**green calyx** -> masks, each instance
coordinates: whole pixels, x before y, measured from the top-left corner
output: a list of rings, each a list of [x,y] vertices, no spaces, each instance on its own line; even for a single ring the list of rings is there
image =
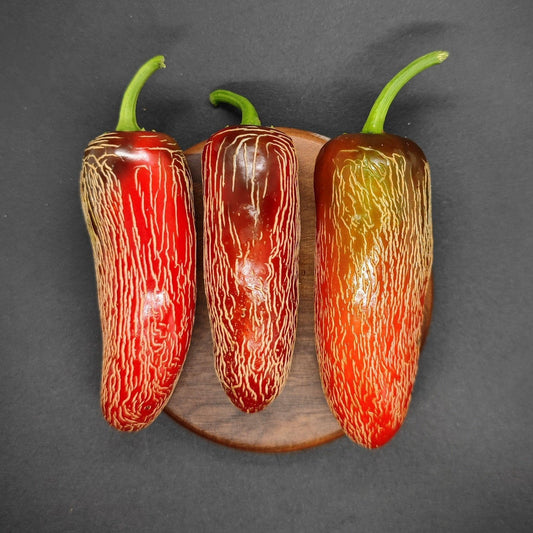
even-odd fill
[[[362,133],[367,133],[380,134],[384,133],[384,123],[387,113],[392,102],[402,87],[415,76],[431,66],[442,63],[450,55],[445,51],[435,51],[416,59],[395,75],[383,89],[376,100],[362,129]]]
[[[210,93],[209,98],[210,102],[215,106],[217,106],[221,103],[225,103],[230,104],[240,109],[242,116],[241,121],[241,125],[248,125],[261,126],[261,123],[257,113],[254,107],[248,99],[231,91],[219,89]]]
[[[149,77],[157,70],[165,67],[164,56],[159,55],[152,58],[142,65],[128,85],[124,93],[120,109],[119,118],[115,131],[144,131],[138,124],[136,118],[136,107],[139,94]]]

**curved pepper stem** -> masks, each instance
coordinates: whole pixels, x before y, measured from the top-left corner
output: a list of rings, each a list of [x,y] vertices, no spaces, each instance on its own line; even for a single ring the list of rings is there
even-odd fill
[[[384,133],[384,123],[387,113],[392,102],[402,87],[409,81],[418,74],[429,67],[443,62],[448,57],[449,53],[445,51],[435,51],[418,58],[409,64],[391,79],[383,89],[376,100],[362,129],[362,133],[369,133],[380,134]]]
[[[254,107],[248,99],[231,91],[219,89],[210,93],[209,98],[211,103],[216,106],[220,103],[227,103],[239,108],[242,114],[241,125],[248,125],[261,126],[261,123],[257,113]]]
[[[138,124],[136,118],[136,107],[139,94],[149,77],[157,70],[165,67],[164,56],[159,55],[152,58],[141,66],[128,85],[124,93],[120,109],[119,118],[115,131],[144,131]]]

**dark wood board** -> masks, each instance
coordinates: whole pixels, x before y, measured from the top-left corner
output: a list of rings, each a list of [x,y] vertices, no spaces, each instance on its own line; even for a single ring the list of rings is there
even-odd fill
[[[251,451],[284,452],[303,449],[326,443],[342,436],[343,432],[329,409],[322,391],[315,351],[313,315],[315,224],[313,181],[314,162],[321,147],[329,139],[310,132],[288,128],[278,128],[292,137],[298,154],[302,232],[300,254],[300,299],[297,334],[291,372],[284,390],[276,400],[261,412],[250,414],[243,413],[230,402],[217,379],[214,368],[211,335],[204,291],[201,253],[202,229],[201,153],[204,141],[185,151],[193,176],[198,242],[198,266],[197,270],[198,296],[194,330],[190,349],[183,371],[173,395],[165,409],[166,413],[182,425],[207,438],[222,444]],[[431,316],[432,294],[430,290],[425,312],[424,338],[427,332]]]

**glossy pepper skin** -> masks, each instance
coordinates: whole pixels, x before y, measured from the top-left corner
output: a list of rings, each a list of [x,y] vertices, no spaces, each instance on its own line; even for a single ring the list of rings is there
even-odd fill
[[[317,158],[315,170],[315,192],[317,217],[315,323],[317,353],[323,389],[329,405],[347,435],[358,444],[370,448],[380,447],[389,441],[401,426],[406,416],[417,371],[421,345],[424,305],[430,282],[433,254],[430,175],[429,166],[421,149],[411,140],[382,132],[383,119],[393,97],[404,83],[423,68],[444,60],[447,54],[433,53],[407,67],[409,76],[401,78],[385,88],[361,134],[343,134],[325,144]],[[375,113],[383,114],[376,123]]]
[[[115,428],[122,431],[135,431],[145,428],[160,414],[172,394],[188,351],[193,325],[196,294],[195,263],[196,247],[191,177],[184,154],[174,139],[165,134],[141,131],[136,124],[135,117],[129,121],[121,116],[116,131],[100,135],[89,144],[84,155],[80,180],[81,203],[93,250],[103,342],[103,356],[101,390],[101,406],[105,419]],[[141,68],[125,93],[123,105],[134,110],[138,92],[146,79],[154,70],[163,66],[163,58],[158,55]]]
[[[202,158],[204,209],[204,281],[213,340],[216,373],[229,399],[242,411],[250,413],[261,410],[277,397],[285,384],[290,368],[295,339],[298,298],[298,259],[300,235],[299,202],[296,153],[291,138],[274,128],[260,126],[254,109],[246,99],[228,91],[216,91],[211,94],[211,103],[229,102],[243,109],[243,124],[226,128],[212,135],[204,147]]]

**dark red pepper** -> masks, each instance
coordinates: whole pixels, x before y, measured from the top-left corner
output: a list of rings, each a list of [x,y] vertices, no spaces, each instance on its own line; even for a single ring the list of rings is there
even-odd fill
[[[295,339],[298,298],[298,261],[300,230],[297,160],[293,142],[289,136],[271,127],[262,127],[254,109],[248,100],[228,91],[215,91],[210,96],[212,104],[226,102],[238,106],[243,114],[241,125],[228,127],[212,135],[203,149],[202,162],[204,200],[204,269],[205,287],[213,339],[216,371],[227,395],[237,407],[246,412],[259,411],[276,398],[283,388],[289,372]]]
[[[315,170],[315,191],[317,215],[316,287],[315,300],[317,353],[324,392],[331,409],[348,436],[361,445],[371,448],[383,445],[395,435],[406,416],[416,375],[422,339],[425,300],[429,291],[433,254],[430,175],[428,163],[421,149],[411,140],[383,133],[383,123],[390,104],[401,87],[418,72],[445,59],[448,53],[434,52],[416,60],[394,77],[378,97],[361,134],[343,134],[325,144],[317,158]]]
[[[191,175],[184,155],[174,139],[165,134],[142,131],[136,123],[135,108],[140,90],[150,75],[165,64],[163,56],[156,56],[141,67],[126,90],[116,131],[102,134],[91,142],[85,151],[80,180],[81,203],[93,250],[103,341],[103,358],[101,392],[101,406],[106,420],[118,430],[137,431],[149,425],[161,412],[173,392],[189,347],[193,324],[196,294],[195,266],[196,260],[196,239],[193,208]]]

